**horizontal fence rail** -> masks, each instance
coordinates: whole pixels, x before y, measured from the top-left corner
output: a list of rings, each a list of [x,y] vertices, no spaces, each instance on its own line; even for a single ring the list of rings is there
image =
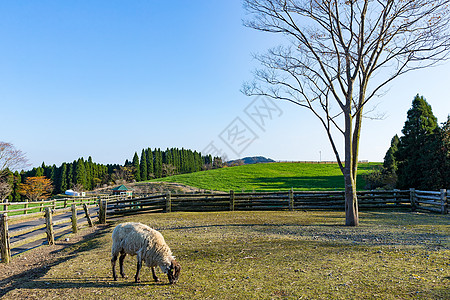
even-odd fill
[[[438,192],[434,191],[424,191],[411,189],[411,197],[412,197],[411,201],[413,210],[422,210],[439,213],[446,214],[448,213],[448,200],[450,195],[450,191],[443,189]]]
[[[343,210],[345,203],[345,195],[343,191],[298,191],[290,190],[275,192],[255,192],[251,193],[230,191],[229,193],[223,192],[211,192],[188,194],[174,194],[170,193],[148,195],[137,198],[122,195],[85,198],[79,197],[34,202],[0,203],[3,209],[0,213],[0,243],[2,262],[9,262],[11,248],[12,249],[40,239],[46,238],[49,245],[54,244],[54,235],[69,230],[75,233],[81,224],[77,222],[83,210],[87,225],[92,226],[92,219],[89,213],[89,209],[95,208],[98,212],[95,217],[100,224],[105,223],[107,217],[111,217],[143,213],[218,211],[253,210],[330,210]],[[409,190],[372,191],[357,191],[358,205],[361,210],[370,209],[405,209],[414,211],[419,210],[448,214],[448,201],[450,193],[446,190],[436,192],[411,189]],[[42,220],[33,226],[25,226],[20,230],[8,231],[8,224],[20,224],[32,220]],[[17,239],[32,232],[41,230],[45,227],[45,233],[36,234],[31,237]],[[71,213],[72,217],[59,220],[52,220],[56,216]],[[55,230],[54,226],[67,224]],[[17,240],[10,244],[10,238]]]
[[[30,214],[26,214],[9,216],[6,212],[0,213],[0,252],[2,262],[9,262],[11,255],[11,249],[15,249],[43,239],[50,245],[54,244],[55,236],[61,235],[67,232],[77,233],[79,227],[87,225],[93,227],[93,220],[99,219],[99,214],[90,216],[92,211],[97,211],[100,204],[100,199],[94,198],[88,199],[74,199],[68,203],[67,202],[57,205],[54,200],[46,201],[41,201],[38,203],[43,205],[44,211],[40,211]],[[18,229],[11,230],[12,226]],[[14,203],[8,203],[11,205],[17,205]],[[80,222],[80,218],[85,220]],[[5,210],[11,212],[14,210]],[[55,216],[58,220],[54,220]]]
[[[108,216],[112,216],[150,212],[215,211],[254,210],[296,210],[319,209],[335,209],[344,210],[345,196],[344,191],[295,191],[291,190],[276,192],[256,192],[250,193],[229,191],[229,193],[222,192],[214,193],[180,194],[167,193],[135,198],[126,198],[118,200],[108,201],[106,212]],[[424,200],[420,193],[413,189],[409,190],[373,191],[357,191],[359,209],[386,209],[391,208],[412,210],[426,208],[430,204],[431,199]],[[442,205],[429,211],[448,213],[448,196],[443,197],[442,192],[433,192],[434,197],[440,197],[438,201],[433,198],[433,205]]]
[[[88,205],[96,204],[98,201],[98,199],[103,199],[112,200],[121,198],[117,195],[114,196],[104,195],[103,196],[93,197],[76,197],[56,199],[48,200],[36,201],[14,202],[4,202],[0,203],[0,214],[6,213],[10,217],[17,218],[26,217],[23,215],[36,216],[41,216],[44,214],[45,208],[49,207],[54,210],[56,210],[69,207],[74,204],[77,205],[87,204]]]

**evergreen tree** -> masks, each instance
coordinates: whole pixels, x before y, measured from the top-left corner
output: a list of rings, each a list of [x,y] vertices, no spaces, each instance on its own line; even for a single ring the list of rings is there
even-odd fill
[[[41,167],[36,168],[32,169],[34,170],[34,177],[37,177],[44,176],[44,169]]]
[[[94,186],[94,181],[93,183],[94,177],[94,164],[90,155],[85,163],[86,179],[86,189],[88,190],[92,190]]]
[[[85,190],[87,185],[86,175],[86,171],[84,159],[81,158],[77,160],[75,172],[76,174],[75,179],[76,177],[76,185],[79,186],[83,187]]]
[[[412,107],[407,114],[407,119],[402,130],[403,135],[400,139],[396,156],[398,164],[398,186],[401,188],[411,188],[428,189],[425,185],[424,178],[428,166],[424,163],[428,151],[427,148],[431,136],[435,133],[437,126],[437,118],[433,115],[431,107],[422,96],[417,95],[413,100]]]
[[[12,197],[11,201],[14,202],[20,202],[21,200],[21,196],[19,192],[19,188],[21,183],[21,174],[17,171],[15,172],[14,173],[14,178],[12,190],[12,194],[11,192]]]
[[[61,165],[60,178],[59,182],[60,186],[59,189],[61,193],[63,193],[68,189],[67,176],[67,165],[68,164],[64,163]]]
[[[140,164],[140,180],[143,181],[147,180],[147,172],[148,174],[147,167],[147,158],[144,148],[141,153]]]
[[[54,194],[58,194],[60,193],[59,186],[60,186],[59,182],[58,169],[55,164],[51,167],[51,169],[50,178],[53,184],[53,192]]]
[[[134,175],[134,177],[136,181],[137,182],[141,181],[140,172],[139,158],[137,152],[135,152],[132,162],[133,169]]]
[[[41,166],[41,167],[43,170],[43,176],[44,176],[48,179],[52,178],[51,177],[51,168],[50,166],[46,166],[44,162],[43,162]]]
[[[449,177],[450,173],[449,157],[449,146],[448,142],[449,132],[449,120],[443,124],[442,127],[437,127],[434,134],[429,136],[422,155],[422,168],[425,170],[421,189],[427,187],[428,190],[439,190],[443,188],[448,188],[450,181]]]
[[[444,179],[443,183],[442,188],[447,188],[445,189],[450,190],[450,115],[449,115],[446,122],[442,125],[441,131],[442,151],[443,162],[441,166],[443,171],[442,172],[442,178]]]
[[[74,167],[74,163],[68,163],[67,178],[67,188],[69,189],[73,187],[74,186],[73,179]]]
[[[213,169],[222,168],[223,166],[222,158],[220,157],[214,157],[213,164]]]
[[[162,157],[162,153],[160,149],[158,148],[159,149],[155,149],[153,153],[154,155],[154,172],[155,178],[161,178],[162,176],[162,163],[163,165]]]
[[[386,153],[384,158],[383,167],[383,172],[387,174],[395,174],[397,170],[397,163],[395,157],[396,153],[398,149],[399,139],[398,135],[396,135],[392,138],[391,142],[390,147]]]
[[[150,179],[154,177],[153,162],[153,153],[151,149],[149,147],[146,151],[147,163],[147,179]]]

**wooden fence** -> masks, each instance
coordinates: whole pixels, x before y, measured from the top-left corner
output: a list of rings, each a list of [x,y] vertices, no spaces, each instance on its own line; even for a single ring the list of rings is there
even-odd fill
[[[444,214],[448,214],[448,201],[450,197],[450,192],[443,189],[438,192],[432,191],[423,191],[411,189],[410,193],[411,197],[411,204],[413,210],[423,210],[427,211],[440,213]]]
[[[153,212],[212,211],[265,210],[309,210],[313,209],[334,210],[344,210],[345,195],[343,191],[291,191],[259,192],[248,193],[231,191],[227,192],[188,194],[174,194],[170,193],[144,196],[139,198],[129,198],[124,196],[95,198],[89,200],[76,198],[63,201],[54,200],[39,202],[39,207],[26,207],[0,211],[0,242],[2,262],[7,262],[10,256],[10,249],[29,243],[30,239],[25,239],[9,244],[9,238],[31,232],[39,229],[46,228],[46,233],[34,236],[34,240],[41,239],[47,237],[48,244],[53,244],[55,233],[52,226],[65,222],[70,224],[57,232],[72,228],[72,233],[77,231],[76,210],[83,206],[89,225],[92,226],[92,221],[88,211],[89,206],[97,205],[99,209],[98,218],[99,223],[105,223],[107,217],[112,217],[133,214]],[[360,210],[377,209],[392,209],[421,210],[448,214],[448,206],[449,192],[442,190],[438,192],[422,191],[411,189],[409,190],[374,191],[357,191]],[[16,231],[11,235],[8,230],[8,222],[12,224],[29,219],[31,215],[35,218],[44,218],[45,222],[35,226]],[[68,220],[55,222],[51,219],[56,215],[67,212],[72,211],[72,218]],[[7,212],[23,211],[25,215],[8,217]],[[41,211],[30,214],[25,213],[33,209],[38,209]],[[13,205],[13,203],[1,203],[0,205]]]
[[[273,192],[243,193],[231,191],[227,193],[175,194],[168,193],[137,198],[108,201],[106,211],[108,216],[112,216],[150,212],[204,211],[263,210],[296,210],[325,209],[344,210],[345,195],[343,191],[324,192],[302,191],[296,191]],[[446,191],[436,192],[425,192],[434,194],[436,200],[439,196],[439,201],[430,199],[424,200],[422,191],[412,190],[372,191],[358,191],[359,206],[360,210],[394,208],[411,210],[424,209],[437,212],[448,213],[448,196]],[[433,210],[427,208],[432,205],[437,205]]]
[[[49,207],[54,210],[70,207],[72,204],[81,205],[85,203],[88,205],[92,203],[96,203],[100,199],[109,199],[113,200],[119,198],[119,196],[102,195],[97,197],[76,197],[57,199],[38,201],[14,202],[4,202],[0,203],[0,207],[3,210],[0,210],[0,214],[7,213],[11,217],[13,216],[18,218],[25,217],[24,215],[35,216],[42,216],[45,210],[45,208]]]
[[[24,208],[8,210],[4,209],[0,214],[0,251],[2,262],[9,262],[11,255],[11,249],[18,248],[24,245],[40,240],[45,239],[49,245],[54,244],[55,235],[58,235],[64,232],[70,231],[76,233],[79,227],[84,225],[93,226],[93,219],[98,217],[100,222],[105,219],[99,219],[99,215],[93,216],[89,213],[89,209],[99,207],[103,208],[106,200],[97,198],[69,198],[71,199],[41,201],[37,207],[26,207],[23,202]],[[9,225],[16,225],[19,224],[25,228],[12,231],[9,230]],[[27,235],[30,237],[20,239],[10,244],[10,239]],[[18,211],[25,211],[20,215],[7,216],[9,213]],[[54,222],[53,218],[60,215],[69,215]],[[17,205],[17,203],[1,203],[1,205]],[[40,211],[29,214],[26,213],[30,210],[36,210]],[[87,219],[83,222],[77,222],[83,217]],[[77,211],[84,211],[79,218]],[[106,197],[109,199],[117,199],[117,197]],[[59,226],[57,230],[53,228]]]

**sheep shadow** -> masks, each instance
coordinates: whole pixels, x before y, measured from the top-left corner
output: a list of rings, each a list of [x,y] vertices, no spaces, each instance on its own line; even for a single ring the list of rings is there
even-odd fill
[[[76,243],[64,245],[61,249],[49,252],[49,254],[56,254],[61,251],[69,250],[64,256],[55,258],[54,260],[48,260],[44,265],[26,270],[6,278],[0,281],[0,299],[9,292],[17,288],[31,287],[36,288],[40,288],[41,284],[39,284],[41,278],[46,275],[49,270],[53,267],[72,259],[82,253],[91,250],[102,247],[101,238],[109,232],[109,226],[102,226],[93,232],[85,236],[84,239]],[[69,249],[73,247],[73,251]],[[45,260],[45,256],[41,259]],[[42,282],[45,282],[43,279]]]
[[[112,277],[102,277],[86,277],[80,278],[72,277],[62,278],[40,279],[36,279],[31,282],[21,285],[21,288],[28,289],[39,289],[43,290],[64,289],[108,288],[115,287],[123,288],[127,287],[142,286],[142,285],[149,286],[160,286],[169,285],[169,283],[163,282],[154,282],[153,280],[145,281],[141,281],[140,283],[136,283],[132,280],[120,281],[113,281]]]

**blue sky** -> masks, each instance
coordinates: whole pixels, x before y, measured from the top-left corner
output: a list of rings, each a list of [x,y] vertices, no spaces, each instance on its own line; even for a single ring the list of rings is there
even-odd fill
[[[247,112],[264,100],[245,96],[240,91],[243,83],[252,79],[252,71],[258,66],[251,53],[262,53],[279,42],[275,36],[258,32],[242,26],[242,20],[245,16],[241,1],[143,1],[0,1],[0,85],[1,121],[0,140],[12,143],[26,154],[33,166],[44,163],[59,165],[63,162],[90,156],[98,163],[122,163],[144,148],[184,147],[204,151],[214,146],[230,159],[245,156],[263,155],[278,160],[335,160],[319,122],[309,112],[289,103],[265,103],[273,114],[262,125]],[[450,111],[450,62],[440,66],[408,74],[394,81],[385,95],[372,102],[385,117],[382,121],[364,120],[361,142],[360,160],[382,161],[393,135],[400,134],[413,98],[418,93],[426,97],[440,123],[444,122]],[[230,142],[228,133],[237,125],[244,126],[251,133],[245,140]]]

